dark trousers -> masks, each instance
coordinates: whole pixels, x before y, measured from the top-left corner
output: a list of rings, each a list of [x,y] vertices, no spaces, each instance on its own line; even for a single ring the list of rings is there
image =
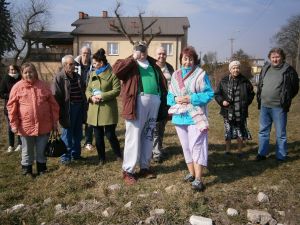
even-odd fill
[[[88,144],[92,144],[93,138],[93,126],[90,125],[86,123],[85,126],[85,131],[84,129],[85,133],[85,145]]]
[[[117,137],[115,133],[116,128],[116,124],[112,124],[112,125],[99,126],[95,126],[93,127],[94,129],[96,145],[97,153],[98,151],[98,156],[100,160],[105,160],[105,148],[104,135],[106,136],[110,143],[112,149],[116,156],[122,158],[122,154],[120,149],[120,145]]]
[[[9,121],[8,115],[5,115],[5,117],[7,125],[7,129],[9,142],[9,146],[10,146],[14,147],[15,139],[15,134],[12,132],[11,127]],[[17,136],[18,143],[16,144],[21,145],[21,140],[20,136]]]

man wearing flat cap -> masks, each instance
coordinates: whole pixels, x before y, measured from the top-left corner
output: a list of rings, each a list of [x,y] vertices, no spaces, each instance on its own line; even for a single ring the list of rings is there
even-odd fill
[[[151,57],[149,57],[147,52],[148,48],[146,42],[135,42],[133,53],[132,55],[125,59],[121,59],[117,60],[113,67],[113,72],[122,82],[121,94],[123,105],[122,113],[121,114],[125,120],[126,130],[125,137],[124,156],[122,168],[123,170],[123,179],[126,184],[131,185],[135,183],[137,178],[135,171],[136,164],[139,164],[140,170],[138,174],[139,178],[155,178],[155,174],[150,170],[150,162],[152,157],[153,135],[153,131],[157,120],[164,120],[167,116],[167,107],[166,103],[167,87],[167,82],[159,67],[156,64],[156,60]]]

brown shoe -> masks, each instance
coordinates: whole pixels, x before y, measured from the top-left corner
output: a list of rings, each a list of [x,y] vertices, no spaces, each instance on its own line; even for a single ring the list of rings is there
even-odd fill
[[[137,181],[135,177],[134,178],[134,174],[124,171],[123,172],[123,178],[126,185],[132,185],[136,183]]]
[[[140,169],[138,176],[144,178],[148,179],[152,179],[156,178],[156,174],[151,170],[149,169]]]

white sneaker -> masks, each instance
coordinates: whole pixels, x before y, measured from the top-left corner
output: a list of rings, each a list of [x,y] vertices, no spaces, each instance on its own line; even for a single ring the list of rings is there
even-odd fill
[[[11,146],[9,146],[7,150],[8,154],[9,153],[13,151],[13,147]]]
[[[18,145],[15,149],[14,151],[16,152],[21,151],[22,147],[21,145]]]
[[[89,151],[91,151],[93,147],[91,144],[86,144],[85,149]]]

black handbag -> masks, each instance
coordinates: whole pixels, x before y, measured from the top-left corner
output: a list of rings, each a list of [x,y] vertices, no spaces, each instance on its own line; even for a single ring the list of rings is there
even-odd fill
[[[58,130],[53,130],[55,131],[51,131],[48,142],[46,146],[45,152],[45,156],[50,157],[59,157],[66,153],[67,153],[67,149],[65,144],[60,137]]]

